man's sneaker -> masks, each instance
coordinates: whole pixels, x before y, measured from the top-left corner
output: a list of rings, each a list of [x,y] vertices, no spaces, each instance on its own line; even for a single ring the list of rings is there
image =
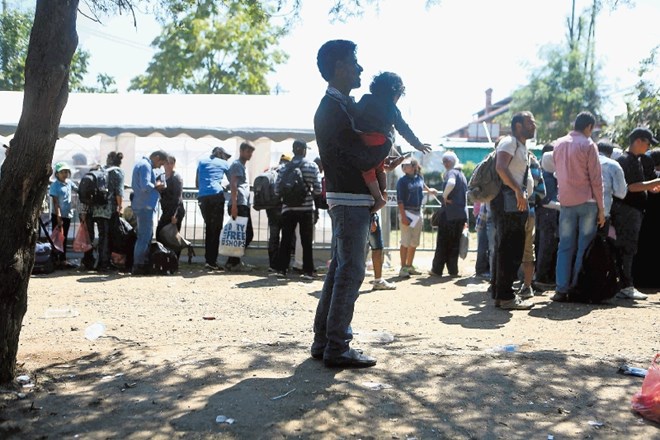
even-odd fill
[[[534,281],[533,283],[532,281],[532,287],[537,291],[543,292],[553,290],[557,287],[555,283],[547,283],[538,281]]]
[[[206,269],[204,270],[212,271],[216,271],[220,270],[220,267],[216,264],[214,264],[206,263],[204,267]]]
[[[528,299],[534,297],[534,291],[532,287],[530,286],[524,286],[524,285],[515,293],[522,299]]]
[[[315,280],[316,278],[314,274],[312,273],[303,273],[301,276],[302,279],[307,280]]]
[[[500,308],[504,310],[528,310],[532,308],[534,304],[528,301],[523,301],[520,297],[516,296],[514,299],[508,300],[500,300]]]
[[[408,266],[408,273],[411,275],[420,275],[423,273],[419,271],[413,266]]]
[[[274,271],[269,273],[268,276],[270,277],[283,278],[287,278],[286,272],[282,271],[274,270]]]
[[[409,271],[409,267],[405,266],[402,266],[399,272],[399,277],[402,277],[409,278],[411,275]]]
[[[428,274],[431,276],[437,277],[441,277],[443,276],[442,273],[438,273],[434,272],[432,269],[428,271]]]
[[[623,289],[617,293],[616,297],[622,299],[647,300],[648,295],[642,293],[635,289],[635,288],[631,286]]]
[[[395,283],[389,282],[388,281],[384,279],[379,279],[381,280],[375,280],[372,282],[372,286],[373,284],[372,290],[392,290],[396,289],[396,287]]]
[[[225,268],[226,270],[231,272],[242,273],[251,272],[254,268],[254,266],[242,262],[234,265],[226,265]]]

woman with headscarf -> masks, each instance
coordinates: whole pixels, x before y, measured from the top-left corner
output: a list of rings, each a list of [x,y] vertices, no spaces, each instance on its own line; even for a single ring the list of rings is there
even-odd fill
[[[450,276],[458,277],[458,263],[460,239],[467,220],[467,181],[459,166],[459,160],[455,153],[448,151],[443,156],[442,161],[446,170],[443,182],[444,187],[442,196],[443,200],[443,206],[438,226],[436,250],[432,265],[431,274],[437,276],[443,276],[445,265]]]

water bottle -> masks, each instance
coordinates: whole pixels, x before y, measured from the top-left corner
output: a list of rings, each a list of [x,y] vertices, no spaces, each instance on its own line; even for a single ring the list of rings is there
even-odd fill
[[[494,347],[491,351],[493,352],[497,352],[510,353],[518,351],[518,345],[514,344],[509,344],[505,345],[499,346]]]
[[[646,377],[647,373],[647,370],[645,369],[635,367],[631,367],[625,364],[619,368],[618,372],[625,375],[628,375],[640,377]]]
[[[92,341],[97,339],[104,334],[106,327],[103,323],[96,323],[89,326],[85,329],[85,338]]]

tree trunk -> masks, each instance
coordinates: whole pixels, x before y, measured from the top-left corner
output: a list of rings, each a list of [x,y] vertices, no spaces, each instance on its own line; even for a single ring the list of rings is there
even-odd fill
[[[0,385],[10,382],[15,374],[17,352],[22,321],[27,309],[27,290],[34,259],[37,221],[51,173],[51,164],[61,116],[67,101],[70,63],[77,46],[76,19],[79,0],[38,0],[29,45],[25,69],[25,87],[23,107],[19,123],[0,175]]]

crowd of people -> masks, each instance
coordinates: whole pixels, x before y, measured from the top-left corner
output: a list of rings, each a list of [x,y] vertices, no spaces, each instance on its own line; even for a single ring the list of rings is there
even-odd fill
[[[341,39],[325,42],[317,54],[317,67],[328,86],[313,119],[320,158],[307,159],[308,145],[300,140],[293,141],[292,156],[284,153],[270,171],[274,193],[280,203],[265,207],[269,230],[268,257],[270,274],[280,278],[293,276],[291,258],[296,242],[301,250],[300,276],[311,280],[317,276],[313,255],[314,225],[322,208],[327,210],[332,223],[331,257],[315,316],[311,356],[331,367],[368,367],[376,364],[376,359],[350,347],[352,318],[359,289],[364,279],[367,248],[371,247],[375,290],[396,289],[394,282],[383,279],[383,241],[379,211],[387,202],[385,173],[401,165],[402,175],[395,184],[401,230],[399,278],[423,274],[413,263],[423,226],[422,206],[425,192],[440,200],[436,249],[429,277],[458,277],[459,242],[468,221],[468,184],[456,154],[447,151],[442,158],[444,173],[441,193],[425,184],[418,161],[393,150],[394,128],[418,150],[426,154],[431,148],[416,137],[395,106],[406,90],[400,77],[388,71],[375,77],[368,93],[357,104],[349,94],[360,86],[362,69],[357,60],[355,43]],[[511,118],[511,134],[496,141],[496,171],[503,185],[490,202],[473,204],[477,225],[476,276],[488,279],[494,306],[507,310],[528,310],[534,306],[528,298],[547,290],[555,290],[552,301],[573,301],[586,248],[598,233],[616,238],[618,297],[642,300],[647,296],[635,289],[636,256],[655,252],[653,222],[660,211],[656,193],[660,192],[660,152],[645,153],[658,142],[649,130],[640,126],[630,133],[628,147],[614,160],[615,145],[605,139],[595,143],[591,138],[597,121],[589,111],[578,114],[571,132],[544,147],[541,161],[527,148],[527,141],[535,137],[536,122],[532,113],[524,110]],[[164,228],[173,223],[179,231],[186,212],[182,200],[183,181],[175,170],[176,159],[162,150],[138,160],[133,169],[130,215],[123,211],[124,185],[121,153],[109,153],[105,167],[108,195],[103,205],[83,206],[80,217],[92,237],[98,228],[97,258],[90,249],[81,261],[86,268],[104,271],[113,267],[109,242],[111,224],[116,216],[132,217],[137,234],[131,255],[126,257],[126,266],[136,275],[149,273],[149,247],[154,237],[154,215],[159,202],[162,212],[155,231],[156,239]],[[247,218],[243,246],[248,247],[253,237],[249,177],[246,165],[256,149],[250,142],[241,143],[238,158],[230,163],[231,154],[219,145],[198,163],[195,183],[205,227],[205,268],[210,271],[247,272],[254,268],[239,257],[230,255],[223,264],[219,260],[219,248],[225,220],[225,205],[230,219]],[[67,163],[57,163],[50,195],[53,201],[52,226],[67,231],[72,218],[71,194],[77,190]]]

